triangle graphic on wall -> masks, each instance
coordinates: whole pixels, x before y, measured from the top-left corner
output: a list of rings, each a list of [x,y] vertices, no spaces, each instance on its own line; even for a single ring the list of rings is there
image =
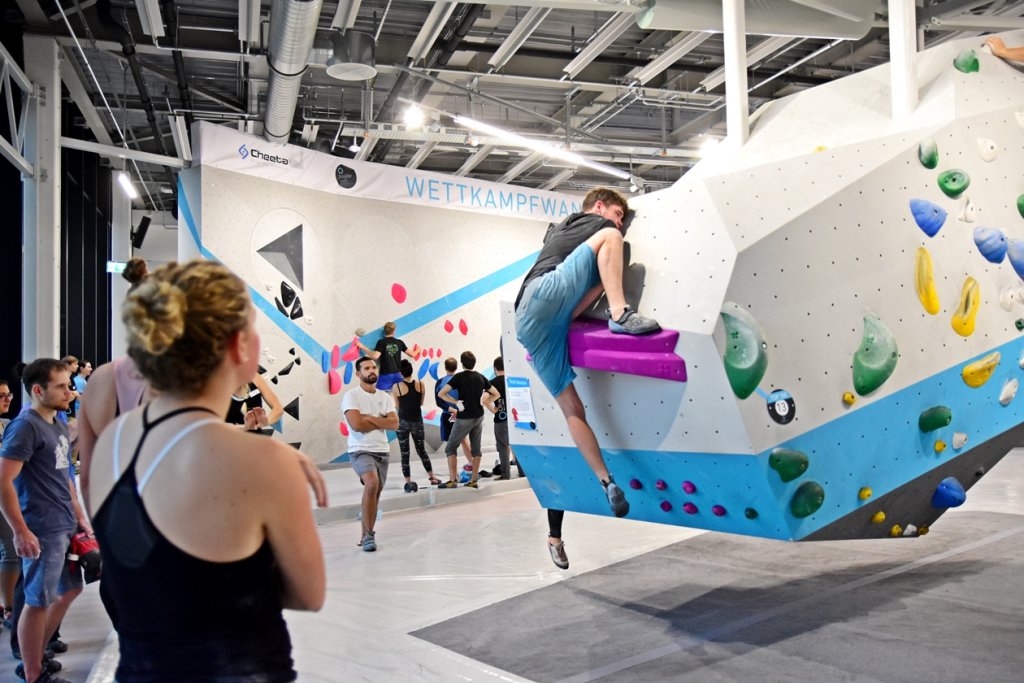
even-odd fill
[[[294,419],[299,420],[299,398],[297,397],[282,409],[285,413],[293,417]]]
[[[257,252],[288,279],[297,284],[300,289],[304,288],[303,281],[303,226],[300,224],[264,246],[258,249]]]

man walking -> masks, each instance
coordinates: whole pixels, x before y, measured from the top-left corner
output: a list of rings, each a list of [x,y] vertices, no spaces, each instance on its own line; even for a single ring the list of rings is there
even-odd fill
[[[603,486],[612,512],[619,517],[625,516],[630,508],[624,492],[614,481],[605,463],[595,435],[587,422],[583,404],[573,384],[576,375],[570,366],[567,341],[570,322],[596,301],[603,288],[609,304],[609,328],[614,333],[637,335],[656,332],[661,328],[654,320],[640,316],[627,305],[622,286],[623,258],[623,223],[628,207],[626,198],[610,188],[595,188],[585,196],[581,213],[570,216],[561,223],[549,227],[543,247],[535,264],[527,274],[515,303],[517,338],[531,355],[534,369],[563,412],[573,441]]]
[[[385,430],[397,430],[400,423],[391,394],[377,388],[378,376],[376,363],[372,358],[362,357],[356,361],[355,369],[360,384],[346,393],[342,401],[342,411],[351,432],[348,438],[350,460],[353,469],[364,486],[361,508],[362,516],[362,532],[359,544],[367,553],[377,550],[374,528],[380,496],[386,481],[389,461],[389,445]]]
[[[24,580],[25,606],[18,623],[18,636],[26,681],[61,681],[42,669],[44,645],[56,630],[70,605],[82,590],[81,577],[68,573],[65,557],[72,533],[78,528],[92,532],[79,503],[68,473],[70,448],[67,426],[56,417],[58,412],[67,410],[73,395],[69,371],[62,361],[55,359],[37,359],[24,368],[23,384],[31,397],[31,408],[11,422],[6,431],[0,457],[0,509],[13,530],[16,552],[21,557]]]

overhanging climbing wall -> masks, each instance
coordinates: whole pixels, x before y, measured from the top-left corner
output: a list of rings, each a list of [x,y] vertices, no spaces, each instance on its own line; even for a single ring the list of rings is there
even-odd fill
[[[399,335],[415,353],[414,374],[426,382],[425,421],[437,423],[432,380],[444,374],[443,359],[470,350],[478,357],[478,370],[487,373],[499,351],[499,298],[512,298],[536,255],[548,222],[578,210],[577,197],[351,161],[293,146],[274,146],[229,129],[203,124],[198,130],[200,165],[181,174],[179,252],[183,259],[197,254],[224,262],[247,282],[258,311],[263,375],[286,408],[275,437],[294,444],[319,463],[346,460],[347,429],[340,412],[341,393],[356,386],[353,365],[360,352],[352,343],[357,329],[365,331],[361,340],[372,348],[385,321],[396,321]]]
[[[640,309],[679,334],[674,353],[685,363],[685,380],[640,376],[621,362],[615,369],[578,368],[580,391],[611,470],[628,494],[631,518],[781,539],[919,536],[946,510],[963,502],[965,491],[1018,441],[1024,405],[1013,397],[1024,376],[1024,174],[1024,73],[981,49],[982,39],[973,38],[932,48],[918,56],[920,103],[912,117],[891,119],[887,65],[775,102],[754,116],[750,141],[739,150],[721,149],[669,189],[631,201],[638,214],[629,231],[633,260],[647,269]],[[536,417],[512,429],[512,440],[543,505],[597,514],[609,514],[601,489],[573,446],[554,402],[540,386],[513,335],[511,309],[503,314],[507,367],[520,385],[519,405]],[[635,340],[622,339],[617,350],[626,359],[640,351]],[[1009,34],[1008,43],[1024,43],[1024,35]]]

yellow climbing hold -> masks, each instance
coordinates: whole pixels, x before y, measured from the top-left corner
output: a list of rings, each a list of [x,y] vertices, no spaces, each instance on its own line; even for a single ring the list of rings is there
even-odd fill
[[[847,406],[851,406],[856,402],[856,397],[853,392],[848,391],[844,393],[842,399],[844,404]]]
[[[934,450],[937,454],[943,452],[946,448],[946,443],[941,440],[937,440],[934,445]]]
[[[869,499],[873,494],[873,490],[869,487],[863,487],[858,491],[858,496],[860,500],[865,500]]]
[[[890,536],[895,537],[900,537],[903,532],[903,528],[899,524],[895,524],[890,530]]]
[[[969,386],[973,388],[978,388],[987,382],[992,376],[1001,359],[1001,353],[997,351],[984,357],[977,361],[970,363],[963,368],[962,373],[963,381]]]
[[[918,528],[918,536],[922,536],[926,535],[929,531],[929,527],[927,526],[922,526]]]
[[[872,523],[879,524],[885,521],[886,517],[885,513],[882,511],[878,511],[872,516],[871,521]]]
[[[828,148],[823,145],[819,145],[815,147],[814,152],[822,152],[827,150]]]
[[[928,249],[919,246],[916,253],[915,268],[915,282],[917,294],[924,308],[929,314],[934,315],[940,311],[940,304],[936,287],[934,282],[932,261]]]
[[[953,329],[960,335],[966,337],[974,333],[976,317],[980,303],[980,289],[977,281],[972,277],[968,276],[963,285],[959,304],[951,322]]]

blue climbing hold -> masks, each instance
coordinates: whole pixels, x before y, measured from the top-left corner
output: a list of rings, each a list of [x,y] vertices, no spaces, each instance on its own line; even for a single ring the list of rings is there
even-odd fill
[[[435,362],[430,365],[429,373],[434,381],[438,381],[439,379],[438,371],[439,367],[439,362]]]
[[[424,360],[419,369],[418,374],[418,379],[421,380],[424,378],[428,371],[430,366],[430,362],[429,358]]]
[[[997,264],[1002,262],[1006,255],[1008,248],[1008,242],[1006,236],[1001,230],[987,227],[977,227],[974,231],[974,240],[980,252],[989,262]]]
[[[910,199],[910,208],[913,216],[917,224],[922,231],[930,237],[934,237],[942,227],[947,216],[947,212],[942,207],[928,200],[916,199]]]
[[[939,483],[932,497],[932,506],[936,508],[941,509],[960,506],[966,501],[966,493],[960,482],[954,477],[947,477]]]
[[[346,365],[344,373],[344,384],[348,384],[351,380],[353,375],[353,371],[354,367],[352,362],[350,360]]]
[[[326,374],[331,368],[330,364],[331,360],[331,353],[327,350],[322,350],[321,364],[322,372]]]
[[[1019,277],[1024,278],[1024,240],[1016,239],[1010,239],[1008,242],[1007,255],[1013,268]]]

